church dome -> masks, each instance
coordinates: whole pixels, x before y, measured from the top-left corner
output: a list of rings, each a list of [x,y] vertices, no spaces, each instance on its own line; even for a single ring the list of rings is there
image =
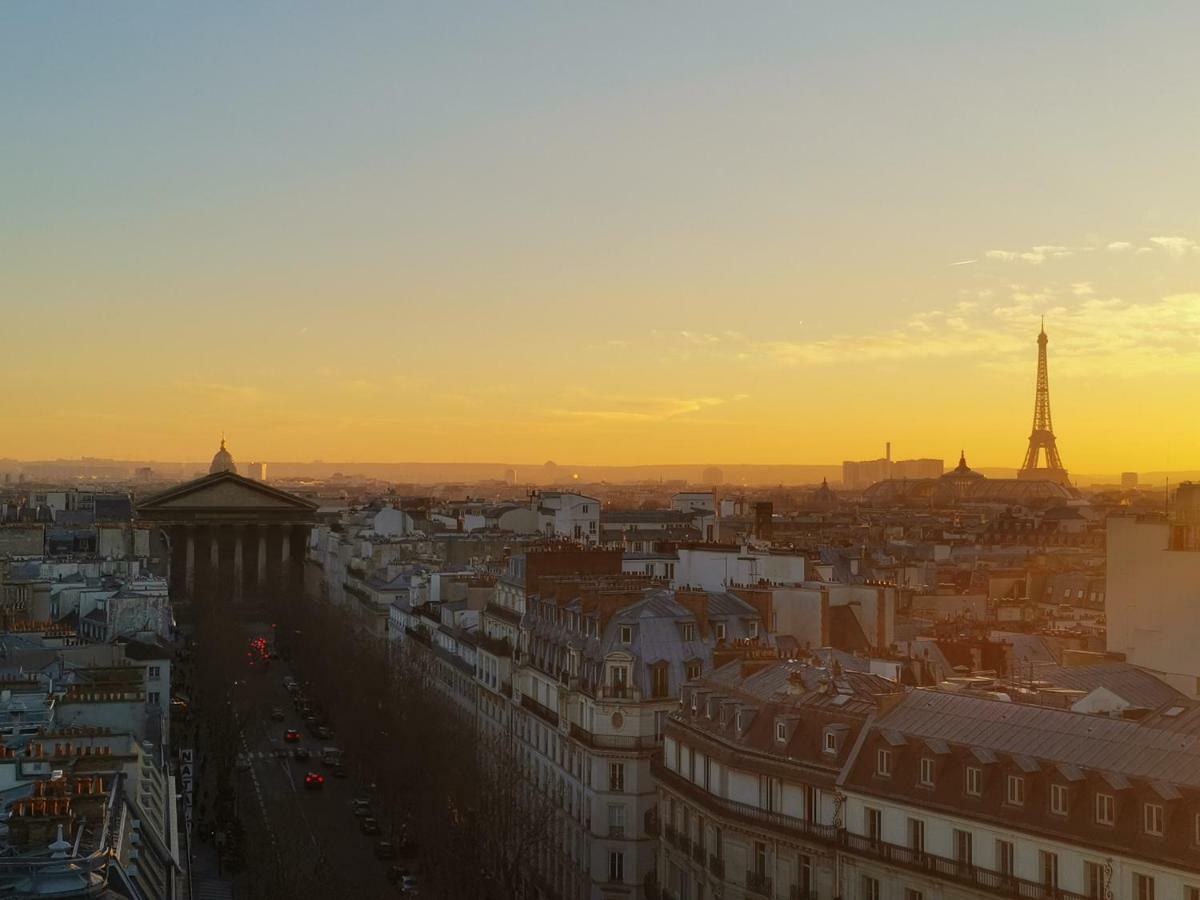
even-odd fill
[[[237,470],[236,464],[232,456],[226,448],[226,444],[223,437],[219,449],[214,456],[210,465],[209,474],[214,474],[220,472],[230,472],[236,474]]]
[[[965,457],[965,451],[960,452],[960,459],[956,468],[941,477],[948,480],[952,479],[956,481],[974,480],[978,480],[986,478],[982,474],[974,471],[968,466]]]

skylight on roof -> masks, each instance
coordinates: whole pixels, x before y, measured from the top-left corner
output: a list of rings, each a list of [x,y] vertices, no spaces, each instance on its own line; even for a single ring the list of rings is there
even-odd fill
[[[1184,707],[1178,706],[1173,706],[1165,711],[1164,715],[1168,717],[1176,717],[1184,712]]]

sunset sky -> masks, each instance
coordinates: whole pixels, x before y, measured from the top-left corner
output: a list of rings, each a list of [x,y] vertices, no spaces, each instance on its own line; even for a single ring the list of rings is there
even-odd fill
[[[961,446],[978,466],[1018,466],[1032,421],[1038,319],[1045,315],[1055,430],[1066,467],[1074,472],[1200,468],[1200,3],[940,3],[135,3],[11,3],[0,5],[0,421],[0,456],[196,459],[210,455],[223,429],[240,459],[608,463],[829,463],[880,455],[956,457]]]

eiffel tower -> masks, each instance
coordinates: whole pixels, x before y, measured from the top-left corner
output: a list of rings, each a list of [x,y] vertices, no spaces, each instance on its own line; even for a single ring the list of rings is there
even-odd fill
[[[1038,365],[1033,426],[1026,455],[1017,477],[1022,480],[1047,480],[1069,485],[1069,478],[1058,452],[1052,426],[1049,398],[1047,356],[1048,338],[1044,330],[1044,319],[1038,339]],[[1039,468],[1039,457],[1044,452],[1045,467]]]

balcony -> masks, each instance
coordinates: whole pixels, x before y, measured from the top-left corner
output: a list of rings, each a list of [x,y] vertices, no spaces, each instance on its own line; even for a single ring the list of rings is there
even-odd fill
[[[681,776],[663,766],[659,759],[651,762],[652,773],[662,786],[687,798],[700,807],[720,811],[736,820],[782,832],[790,837],[801,836],[830,847],[837,847],[850,854],[878,860],[891,865],[999,896],[1029,900],[1088,900],[1086,895],[1047,886],[1042,883],[1001,873],[835,828],[711,795]],[[747,888],[761,894],[750,882],[753,872],[747,872]],[[710,871],[716,860],[710,856]],[[801,891],[797,896],[805,900],[805,894]]]
[[[577,724],[572,723],[569,730],[570,736],[584,745],[597,749],[653,749],[661,746],[661,739],[649,736],[612,735],[591,733]]]
[[[663,834],[667,842],[672,846],[678,846],[679,837],[680,837],[678,830],[672,824],[667,824],[663,830]]]
[[[479,647],[494,656],[502,658],[508,658],[512,656],[512,648],[510,642],[504,638],[500,638],[485,634],[478,634],[475,638]]]
[[[1006,897],[1026,898],[1026,900],[1088,900],[1088,896],[1057,888],[1051,888],[1042,883],[1004,874],[956,860],[842,831],[839,843],[848,851],[973,888],[985,890]]]
[[[688,780],[668,769],[658,760],[653,760],[651,766],[652,773],[661,783],[701,804],[723,810],[730,815],[741,820],[760,824],[790,834],[801,833],[821,842],[833,844],[837,842],[837,830],[831,825],[823,825],[777,812],[768,811],[752,805],[717,797],[706,792]]]
[[[708,858],[708,867],[711,874],[719,879],[724,880],[725,874],[725,867],[724,862],[718,855],[710,854]]]
[[[638,699],[638,692],[628,684],[604,684],[599,686],[597,694],[597,699],[606,700],[613,700],[634,701]]]
[[[818,893],[814,890],[809,888],[805,888],[798,885],[791,885],[789,888],[788,900],[818,900]]]
[[[745,886],[747,891],[753,893],[766,897],[772,897],[772,882],[771,878],[762,873],[752,870],[747,870],[745,877]]]
[[[559,723],[559,716],[557,712],[545,706],[528,695],[522,694],[520,698],[520,703],[523,708],[538,716],[552,726],[557,727]]]
[[[700,842],[693,842],[691,850],[691,853],[693,861],[702,867],[705,865],[706,859],[706,855],[705,848],[698,843]]]

